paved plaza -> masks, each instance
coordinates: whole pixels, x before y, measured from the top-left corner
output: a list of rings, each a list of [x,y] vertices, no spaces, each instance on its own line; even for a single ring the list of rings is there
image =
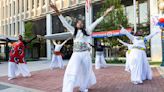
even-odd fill
[[[141,85],[133,85],[130,81],[130,74],[124,71],[124,66],[119,66],[109,65],[109,67],[105,69],[98,70],[94,70],[95,73],[97,78],[97,84],[92,87],[89,90],[89,92],[164,92],[164,78],[162,78],[160,71],[159,73],[159,68],[153,67],[153,80],[151,81],[148,80],[143,82],[145,83]],[[0,92],[61,92],[62,86],[63,77],[64,73],[64,70],[60,69],[52,70],[51,71],[48,67],[49,62],[41,61],[40,62],[30,63],[29,62],[29,67],[31,71],[33,68],[32,77],[30,78],[22,78],[20,75],[19,78],[9,81],[7,80],[7,76],[5,75],[0,77]],[[79,92],[77,87],[76,89],[75,87],[75,92]],[[33,65],[33,66],[31,65],[32,63]]]

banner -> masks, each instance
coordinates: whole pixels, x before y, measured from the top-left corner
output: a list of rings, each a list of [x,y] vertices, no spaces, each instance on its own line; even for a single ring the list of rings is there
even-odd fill
[[[98,32],[93,32],[91,36],[94,38],[104,38],[116,36],[120,36],[124,35],[120,33],[120,30],[113,30],[111,31]],[[127,28],[128,33],[129,32],[132,32],[132,28]]]

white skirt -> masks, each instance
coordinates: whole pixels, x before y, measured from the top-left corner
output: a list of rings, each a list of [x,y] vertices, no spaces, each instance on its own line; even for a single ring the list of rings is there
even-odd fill
[[[31,74],[27,65],[28,64],[23,63],[19,63],[18,67],[20,72],[21,73],[23,77],[30,77],[31,75]]]
[[[131,80],[132,82],[143,83],[143,80],[147,80],[145,79],[151,80],[152,78],[152,71],[151,69],[148,61],[147,58],[145,51],[136,49],[132,49],[129,56],[130,58],[131,56],[130,60],[129,65],[130,63],[131,78]]]
[[[130,62],[129,64],[130,60],[130,55],[129,57],[130,54],[128,50],[126,53],[126,60],[125,67],[125,71],[130,72]]]
[[[96,54],[95,65],[95,69],[99,69],[103,67],[103,68],[107,66],[104,55],[103,51],[99,52],[101,51],[97,51]]]
[[[15,78],[19,75],[18,64],[17,64],[13,62],[8,62],[8,77],[11,78]]]
[[[64,63],[61,55],[53,55],[52,60],[50,66],[51,69],[58,68],[62,68],[63,70],[64,66]]]
[[[96,78],[94,73],[92,69],[92,66],[91,55],[89,51],[85,51],[83,52],[73,52],[73,53],[69,62],[66,69],[63,82],[63,88],[62,92],[73,92],[74,87],[80,87],[81,92],[82,91],[88,88],[96,83]]]

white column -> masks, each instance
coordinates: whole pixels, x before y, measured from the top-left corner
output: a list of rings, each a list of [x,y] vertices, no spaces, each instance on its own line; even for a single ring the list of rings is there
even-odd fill
[[[50,4],[49,0],[47,0],[45,1],[46,7],[46,13],[50,12],[49,11],[49,2]]]
[[[162,53],[161,38],[161,34],[160,34],[156,35],[156,36],[152,38],[151,43],[151,60],[154,61],[162,61]],[[150,22],[150,31],[151,33],[157,31],[154,27],[153,21],[152,17],[156,15],[158,15],[158,5],[157,0],[150,0],[150,13],[151,17]]]
[[[18,29],[19,31],[18,25],[18,21],[16,21],[15,24],[15,31],[14,35],[17,36],[18,36]]]
[[[28,9],[29,13],[29,18],[31,18],[32,14],[31,16],[32,6],[32,0],[26,0],[28,1],[28,5],[29,11]]]
[[[42,11],[43,4],[43,0],[39,0],[39,11],[38,15],[41,15]]]
[[[26,12],[27,14],[26,10],[27,12],[27,6],[28,8],[27,3],[29,1],[25,0],[24,1],[24,18],[26,18]]]
[[[24,21],[21,21],[20,24],[20,34],[23,35],[25,31]]]
[[[5,23],[4,28],[4,35],[7,35],[6,28],[7,30],[6,26],[7,27]]]
[[[14,27],[14,23],[12,23],[11,26],[11,36],[14,36],[14,29],[15,31]]]
[[[38,15],[37,14],[37,0],[34,0],[34,16]]]
[[[51,14],[47,14],[46,17],[46,35],[48,35],[52,34],[52,18]],[[47,40],[47,59],[50,60],[51,58],[51,44],[50,40]]]

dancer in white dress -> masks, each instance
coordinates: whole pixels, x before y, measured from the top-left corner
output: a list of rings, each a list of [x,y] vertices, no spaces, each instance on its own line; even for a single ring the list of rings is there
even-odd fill
[[[72,38],[73,37],[69,38],[62,43],[63,44],[58,43],[57,44],[55,40],[53,40],[53,45],[54,43],[55,47],[53,54],[52,59],[50,66],[50,67],[53,71],[54,68],[59,68],[64,69],[64,63],[62,57],[62,53],[60,51],[63,46],[66,42]]]
[[[94,49],[95,47],[96,53],[95,65],[95,69],[99,69],[107,67],[107,66],[104,55],[104,48],[107,46],[102,46],[100,42],[97,42],[97,45],[95,46],[89,43]]]
[[[113,7],[109,9],[105,12],[103,16],[98,19],[87,28],[86,29],[85,31],[84,26],[84,25],[82,21],[80,20],[77,21],[76,26],[77,27],[72,27],[72,26],[68,24],[64,17],[61,15],[56,6],[57,5],[50,4],[51,8],[54,9],[59,18],[64,26],[65,27],[66,27],[68,31],[70,31],[73,36],[74,36],[73,40],[74,44],[73,49],[73,53],[67,66],[64,77],[63,83],[63,87],[62,92],[73,92],[74,87],[80,87],[80,91],[84,92],[88,92],[88,88],[96,83],[96,78],[94,73],[92,69],[92,63],[91,56],[89,50],[90,49],[88,44],[87,43],[90,38],[89,36],[95,28],[104,18],[109,12],[113,10]]]
[[[132,48],[133,46],[133,44],[130,44],[126,43],[119,39],[117,39],[122,45],[123,43],[123,45],[128,47],[128,50],[126,52],[126,58],[125,71],[130,72],[130,62],[129,64],[130,60],[130,56],[129,56]]]
[[[149,62],[148,62],[145,50],[146,48],[145,43],[151,39],[155,34],[156,36],[156,34],[161,32],[162,31],[158,30],[156,32],[149,34],[151,35],[146,36],[143,38],[142,38],[138,35],[141,35],[141,33],[139,33],[139,31],[135,34],[138,36],[134,36],[127,31],[127,30],[122,27],[121,32],[122,33],[126,35],[132,42],[133,43],[133,47],[132,48],[129,56],[130,58],[130,63],[129,61],[130,65],[131,76],[131,80],[134,84],[138,84],[143,83],[143,81],[147,79],[150,80],[152,79],[152,71],[150,67]]]

